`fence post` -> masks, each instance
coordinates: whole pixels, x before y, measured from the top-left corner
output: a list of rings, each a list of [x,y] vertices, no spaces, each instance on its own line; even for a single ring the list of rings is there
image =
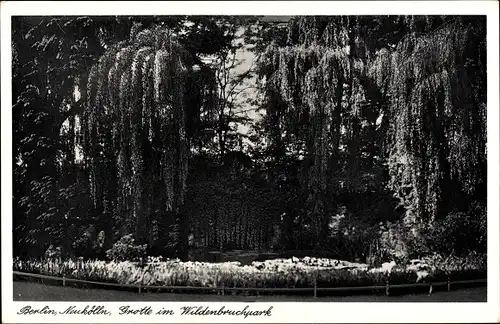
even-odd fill
[[[386,280],[386,296],[389,296],[389,280]]]
[[[67,286],[66,285],[65,275],[63,275],[62,279],[63,277],[63,287]]]
[[[142,291],[142,283],[140,283],[138,288],[139,292],[140,295]]]
[[[450,291],[451,290],[451,286],[450,279],[448,276],[447,281],[447,290]]]
[[[314,285],[314,296],[316,299],[317,295],[317,281],[315,278]]]
[[[223,297],[225,293],[224,289],[225,291],[225,287],[223,282],[222,284],[222,288],[221,293],[222,291],[222,295]]]
[[[433,291],[432,281],[431,283],[430,281],[429,294],[427,295],[431,295]]]

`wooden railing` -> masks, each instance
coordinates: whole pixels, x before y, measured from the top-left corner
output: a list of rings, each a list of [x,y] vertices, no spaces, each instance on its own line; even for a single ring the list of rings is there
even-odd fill
[[[213,287],[181,286],[161,286],[134,284],[126,284],[110,283],[84,280],[62,277],[51,276],[21,272],[17,271],[13,271],[13,275],[22,277],[60,281],[64,287],[69,283],[84,284],[89,284],[97,286],[123,288],[133,289],[141,293],[145,290],[149,290],[190,291],[208,291],[217,292],[223,295],[227,292],[266,292],[270,293],[277,292],[311,292],[314,297],[317,297],[318,292],[331,292],[376,291],[385,291],[386,296],[390,296],[390,289],[407,288],[428,287],[430,295],[435,287],[446,286],[449,292],[453,285],[462,285],[477,284],[486,285],[488,279],[481,279],[454,281],[431,282],[403,284],[391,284],[388,280],[385,285],[362,286],[344,287],[317,287],[316,282],[313,287],[296,288],[294,287],[290,288],[250,287],[227,287],[223,286]]]

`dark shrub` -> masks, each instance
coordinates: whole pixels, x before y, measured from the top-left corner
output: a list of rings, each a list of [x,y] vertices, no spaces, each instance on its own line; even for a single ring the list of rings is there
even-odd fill
[[[131,234],[124,236],[117,242],[112,246],[112,248],[106,251],[106,255],[109,259],[117,261],[123,261],[127,260],[132,261],[136,261],[145,256],[146,254],[147,244],[141,245],[137,245],[134,239]]]
[[[476,251],[480,253],[485,253],[486,249],[487,241],[486,237],[487,233],[486,228],[487,217],[486,208],[480,205],[474,205],[467,213],[461,212],[450,213],[443,219],[438,221],[426,232],[426,241],[429,248],[439,253],[452,253],[458,255],[464,255],[471,251]]]

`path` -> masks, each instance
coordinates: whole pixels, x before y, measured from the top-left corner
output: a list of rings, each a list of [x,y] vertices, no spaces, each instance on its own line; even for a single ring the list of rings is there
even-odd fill
[[[42,283],[15,281],[13,287],[14,301],[129,301],[127,302],[137,301],[227,301],[252,302],[257,301],[292,302],[296,301],[305,302],[309,301],[334,302],[486,302],[487,296],[486,287],[472,288],[455,290],[448,292],[436,292],[429,296],[426,294],[421,294],[398,296],[393,297],[389,296],[377,296],[369,295],[357,296],[323,297],[316,298],[308,297],[278,295],[268,296],[222,296],[216,295],[160,293],[144,293],[140,294],[133,292],[98,289],[93,289],[66,287],[46,285]]]

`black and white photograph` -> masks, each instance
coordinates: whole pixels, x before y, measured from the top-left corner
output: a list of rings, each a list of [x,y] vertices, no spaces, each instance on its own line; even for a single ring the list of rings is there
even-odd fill
[[[498,194],[491,199],[490,185],[498,187],[498,178],[490,174],[492,151],[498,168],[498,122],[489,120],[489,109],[498,110],[498,99],[489,98],[490,66],[488,14],[341,14],[318,11],[310,15],[254,14],[166,14],[152,10],[151,14],[10,15],[10,40],[2,39],[2,50],[10,44],[10,78],[5,80],[2,52],[2,95],[11,97],[11,108],[2,106],[2,129],[8,123],[11,137],[5,138],[2,130],[2,205],[5,201],[4,182],[9,181],[9,215],[2,206],[2,235],[8,231],[8,259],[10,295],[16,315],[29,322],[23,315],[136,315],[148,312],[133,303],[155,305],[155,315],[243,315],[241,319],[215,316],[212,320],[272,321],[282,302],[315,307],[323,303],[336,303],[338,309],[354,303],[454,303],[484,305],[498,300],[498,280],[491,286],[491,255],[498,264],[498,228],[490,230],[492,216],[498,218]],[[121,302],[125,305],[110,311],[104,308],[107,302]],[[4,180],[4,160],[8,160],[10,177]],[[56,309],[54,302],[75,305]],[[3,110],[9,110],[10,120],[4,120]],[[498,62],[498,39],[493,54]],[[202,306],[185,307],[178,302]]]

